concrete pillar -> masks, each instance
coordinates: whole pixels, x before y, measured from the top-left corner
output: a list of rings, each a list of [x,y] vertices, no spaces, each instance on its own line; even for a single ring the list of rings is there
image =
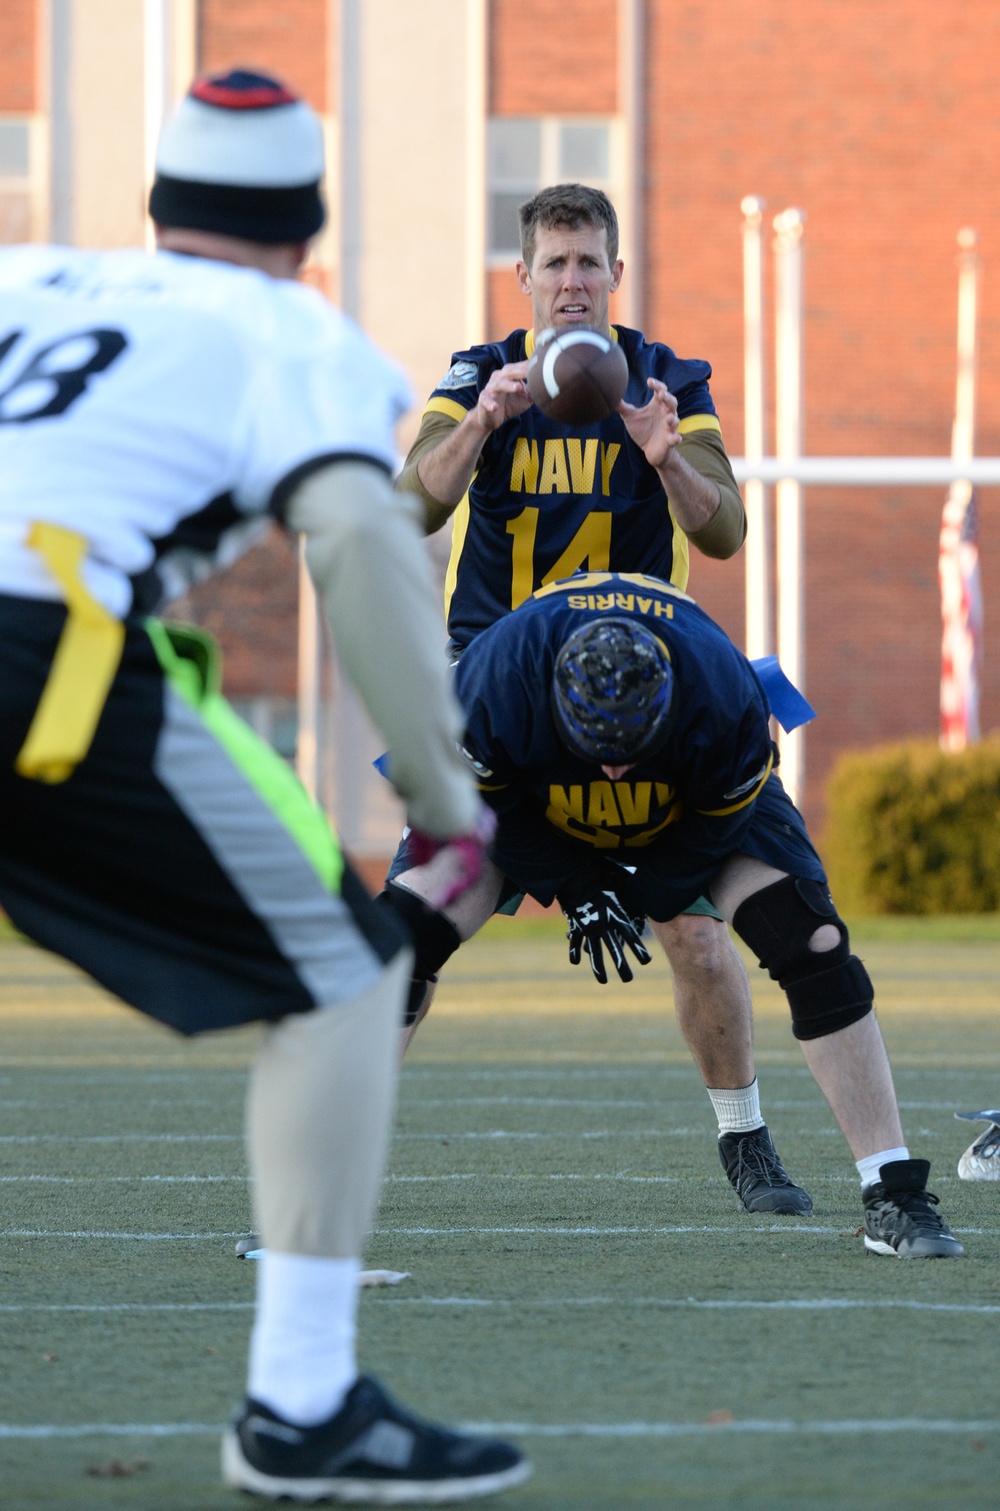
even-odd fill
[[[407,369],[420,404],[445,371],[452,348],[484,339],[486,35],[484,0],[341,0],[347,46],[356,52],[343,63],[352,70],[352,98],[345,98],[341,114],[343,213],[341,239],[343,301],[371,336]],[[415,431],[415,416],[406,438]]]
[[[485,339],[485,197],[486,21],[484,0],[339,0],[338,190],[334,207],[340,305],[409,373],[416,407],[400,428],[399,445],[404,452],[415,434],[424,400],[447,370],[451,351]],[[383,748],[353,693],[335,667],[336,690],[331,711],[326,769],[320,781],[346,848],[360,858],[391,854],[400,834],[401,812],[388,783],[372,770],[371,761]],[[444,532],[430,544],[437,565],[448,547]]]
[[[167,108],[185,89],[194,69],[194,0],[78,0],[49,0],[46,29],[48,46],[51,224],[52,240],[62,243],[96,247],[142,246],[146,239],[145,197],[155,123],[150,120],[147,100],[150,65],[148,29],[154,19],[158,25],[157,49],[162,55],[160,100]]]
[[[51,22],[53,148],[53,232],[59,241],[94,247],[141,246],[144,241],[144,0],[53,0]]]

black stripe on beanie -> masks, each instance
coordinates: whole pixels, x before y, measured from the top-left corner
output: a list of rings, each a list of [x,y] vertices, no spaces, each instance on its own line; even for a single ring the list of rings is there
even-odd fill
[[[274,188],[223,185],[158,175],[151,190],[149,212],[154,222],[164,227],[196,229],[267,244],[292,243],[308,240],[320,230],[325,220],[325,208],[316,183],[289,187]]]

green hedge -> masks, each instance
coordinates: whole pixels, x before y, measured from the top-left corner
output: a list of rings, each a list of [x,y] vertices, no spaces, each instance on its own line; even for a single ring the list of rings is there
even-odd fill
[[[833,894],[842,913],[892,913],[896,914],[985,913],[1000,910],[1000,736],[994,735],[962,753],[945,754],[933,740],[916,740],[843,755],[835,767],[828,785],[827,825],[823,848]]]

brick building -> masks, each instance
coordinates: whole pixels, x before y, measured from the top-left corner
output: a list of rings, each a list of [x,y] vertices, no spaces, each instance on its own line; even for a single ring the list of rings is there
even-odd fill
[[[142,203],[159,103],[177,95],[194,69],[255,62],[279,72],[310,99],[328,123],[331,219],[313,274],[410,372],[419,398],[435,384],[454,348],[524,323],[526,306],[513,281],[512,213],[518,199],[550,180],[577,176],[608,187],[622,215],[626,278],[614,313],[690,356],[708,357],[728,450],[743,452],[742,196],[762,195],[770,216],[791,204],[805,210],[805,452],[945,455],[950,443],[955,387],[956,230],[976,226],[983,260],[978,452],[1000,454],[1000,113],[994,104],[1000,13],[990,0],[972,0],[947,18],[928,0],[839,1],[723,0],[531,0],[95,0],[6,0],[0,11],[0,238],[43,237],[105,246],[143,241]],[[944,490],[816,488],[806,494],[807,609],[806,686],[822,717],[807,737],[806,815],[821,827],[823,783],[838,749],[937,730],[940,631],[936,548]],[[227,685],[261,720],[295,696],[296,566],[292,545],[276,537],[184,607],[217,630],[227,649]],[[373,855],[387,848],[398,816],[365,776],[371,741],[342,703],[335,717],[336,811],[349,845]],[[744,567],[693,558],[691,590],[740,642],[743,634]],[[988,636],[1000,581],[996,492],[985,490],[979,503]],[[983,728],[1000,724],[1000,667],[987,638]]]

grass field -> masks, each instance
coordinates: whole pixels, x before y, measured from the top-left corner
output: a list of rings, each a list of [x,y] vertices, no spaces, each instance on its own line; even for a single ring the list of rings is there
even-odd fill
[[[1000,1413],[995,1385],[1000,1327],[1000,1187],[959,1183],[954,1164],[973,1133],[951,1113],[996,1104],[1000,1093],[1000,929],[995,922],[885,924],[855,936],[874,978],[912,1149],[934,1160],[933,1185],[970,1255],[962,1262],[907,1263],[864,1255],[854,1166],[796,1049],[777,990],[756,979],[758,1059],[764,1109],[786,1163],[816,1199],[812,1218],[769,1221],[742,1216],[717,1162],[712,1112],[672,1020],[668,972],[659,958],[631,987],[596,987],[585,968],[569,969],[557,924],[497,920],[456,959],[405,1069],[391,1171],[367,1263],[413,1272],[404,1286],[362,1297],[362,1356],[411,1404],[459,1421],[509,1425],[536,1461],[534,1480],[496,1503],[520,1511],[616,1511],[620,1508],[828,1508],[1000,1506]],[[217,1428],[241,1394],[254,1271],[231,1253],[249,1218],[240,1136],[242,1091],[255,1031],[185,1045],[118,1006],[61,963],[10,938],[0,941],[0,1178],[5,1209],[0,1227],[0,1506],[195,1511],[241,1503],[217,1486]]]

